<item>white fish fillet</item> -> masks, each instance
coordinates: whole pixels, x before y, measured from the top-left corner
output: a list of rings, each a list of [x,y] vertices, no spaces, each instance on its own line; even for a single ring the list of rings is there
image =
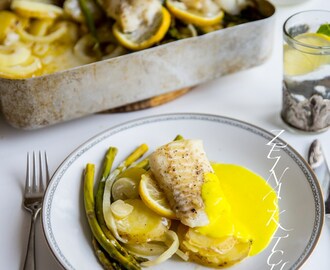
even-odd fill
[[[127,33],[136,31],[140,26],[145,25],[150,26],[154,20],[155,16],[160,12],[162,5],[161,1],[157,0],[97,0],[105,10],[108,16],[112,17],[119,22],[122,28],[123,32]]]
[[[204,226],[209,223],[202,198],[202,186],[204,182],[204,173],[214,172],[205,154],[201,140],[178,140],[165,145],[159,148],[150,156],[149,161],[151,170],[155,177],[160,187],[166,195],[172,208],[182,223],[190,227]]]
[[[215,1],[223,10],[232,15],[238,15],[241,11],[243,9],[249,5],[249,1],[245,0],[215,0]]]

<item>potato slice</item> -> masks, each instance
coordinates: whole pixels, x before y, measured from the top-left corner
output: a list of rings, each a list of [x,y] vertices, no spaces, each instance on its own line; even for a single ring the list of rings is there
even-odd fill
[[[151,241],[160,241],[164,240],[165,234],[168,230],[170,225],[170,221],[156,214],[152,211],[139,199],[129,199],[124,202],[134,207],[131,213],[125,217],[121,219],[115,219],[119,235],[124,239],[126,239],[128,244],[132,243],[145,243]]]
[[[180,240],[180,249],[185,252],[189,254],[189,259],[197,263],[210,267],[223,267],[232,265],[242,260],[248,256],[251,246],[251,241],[244,241],[237,238],[233,236],[229,236],[224,238],[218,239],[209,237],[198,233],[192,228],[185,227],[184,225],[179,225],[178,232]]]

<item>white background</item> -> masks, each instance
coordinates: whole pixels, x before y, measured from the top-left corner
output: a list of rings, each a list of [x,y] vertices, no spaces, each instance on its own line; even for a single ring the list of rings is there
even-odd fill
[[[313,9],[330,9],[330,0],[310,0],[303,3],[290,6],[278,6],[276,15],[275,40],[273,51],[266,63],[260,66],[215,80],[199,86],[179,99],[155,108],[131,113],[111,114],[98,114],[34,131],[26,131],[15,129],[8,125],[0,114],[0,269],[20,269],[24,259],[30,222],[30,215],[22,209],[22,196],[25,179],[26,152],[34,150],[46,150],[49,156],[51,174],[69,153],[92,136],[119,123],[149,115],[177,112],[196,112],[222,115],[240,119],[259,126],[269,131],[277,129],[287,129],[280,118],[282,92],[281,88],[282,70],[282,26],[285,19],[297,11]],[[321,270],[330,269],[330,221],[324,227],[319,243],[314,252],[302,269],[313,270]],[[293,133],[288,130],[281,136],[302,155],[306,156],[309,145],[316,137],[320,140],[326,153],[327,158],[330,162],[330,131],[319,134],[311,134]],[[38,222],[37,231],[37,269],[61,270],[50,252],[43,236],[40,222]]]

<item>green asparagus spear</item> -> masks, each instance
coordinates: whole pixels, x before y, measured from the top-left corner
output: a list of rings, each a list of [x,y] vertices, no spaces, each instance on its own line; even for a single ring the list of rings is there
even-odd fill
[[[103,249],[94,237],[93,236],[92,242],[93,248],[95,253],[101,264],[105,270],[121,270],[121,269],[120,265],[116,262],[111,260],[104,251]]]
[[[148,146],[145,144],[141,144],[140,146],[133,151],[117,169],[121,171],[118,174],[120,173],[131,165],[141,157],[148,151]]]
[[[113,235],[106,225],[103,214],[103,196],[105,184],[105,180],[109,177],[113,163],[118,151],[116,147],[110,147],[107,152],[104,159],[102,173],[101,178],[98,184],[97,191],[95,199],[95,209],[97,220],[103,232],[108,239],[112,241],[114,246],[116,247],[119,252],[125,256],[130,258],[132,260],[137,259],[139,259],[134,256],[129,254],[117,241],[114,237]]]
[[[96,49],[99,50],[99,40],[97,34],[94,20],[93,15],[89,9],[87,5],[87,4],[86,0],[77,0],[79,1],[79,5],[84,16],[86,21],[87,26],[91,34],[95,40],[96,42]]]
[[[107,238],[103,232],[97,221],[95,213],[95,207],[93,189],[95,169],[94,165],[90,163],[86,165],[84,181],[84,202],[87,219],[93,235],[102,247],[109,255],[112,258],[120,264],[124,269],[131,270],[139,270],[141,269],[138,263],[134,260],[130,260],[116,249],[112,240],[107,239]]]

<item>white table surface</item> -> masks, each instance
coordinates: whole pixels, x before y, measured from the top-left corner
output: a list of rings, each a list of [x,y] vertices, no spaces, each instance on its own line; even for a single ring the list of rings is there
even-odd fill
[[[297,11],[312,9],[330,9],[330,0],[310,0],[298,5],[277,7],[275,42],[273,51],[267,62],[260,66],[231,75],[226,76],[199,86],[179,99],[155,108],[131,113],[107,114],[98,114],[34,131],[26,131],[15,129],[8,125],[0,114],[0,269],[21,269],[25,255],[30,221],[30,216],[22,207],[22,196],[25,179],[26,152],[39,149],[48,151],[51,173],[53,173],[59,164],[76,148],[92,136],[119,123],[149,115],[178,112],[195,112],[217,114],[240,119],[259,126],[270,131],[276,129],[287,129],[280,119],[281,100],[282,96],[281,84],[282,74],[282,26],[285,19]],[[318,244],[314,252],[302,268],[306,270],[323,270],[330,269],[330,222],[326,222]],[[322,144],[328,158],[330,162],[330,131],[319,134],[303,134],[291,133],[288,129],[281,137],[305,157],[309,146],[313,139],[318,138]],[[43,236],[40,220],[37,225],[37,263],[38,269],[60,270],[61,268],[52,255]]]

